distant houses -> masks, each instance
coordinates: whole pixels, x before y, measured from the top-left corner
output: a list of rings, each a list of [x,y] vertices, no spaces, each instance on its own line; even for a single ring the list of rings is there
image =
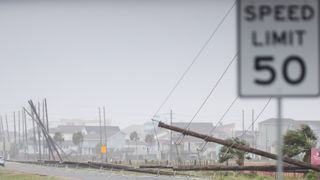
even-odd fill
[[[154,126],[152,122],[148,122],[140,125],[132,125],[121,130],[118,126],[110,126],[102,127],[100,132],[100,126],[72,125],[61,125],[50,129],[50,135],[62,149],[68,157],[79,157],[81,153],[81,160],[105,160],[107,157],[109,161],[139,160],[217,160],[219,151],[222,146],[215,143],[206,143],[201,139],[188,136],[184,136],[180,133],[172,132],[168,130]],[[174,122],[172,125],[223,139],[238,137],[248,142],[250,146],[259,149],[270,152],[275,153],[277,141],[276,134],[277,118],[270,118],[258,123],[257,129],[251,128],[247,131],[236,129],[235,123],[225,124],[220,124],[216,126],[209,122]],[[39,152],[39,146],[38,133],[37,129],[30,129],[27,131],[28,137],[28,146],[26,146],[25,137],[19,145],[18,137],[24,137],[16,133],[16,148],[19,152],[18,158],[26,157],[35,158],[40,157]],[[288,130],[299,128],[301,124],[309,125],[319,139],[320,137],[320,121],[299,121],[291,119],[282,119],[283,134]],[[5,144],[8,152],[14,148],[14,133],[9,131],[10,140],[7,138],[5,143],[0,143],[0,152]],[[73,141],[73,135],[79,131],[83,137],[83,143],[76,145]],[[44,139],[41,135],[41,149],[42,157],[49,153]],[[101,156],[100,149],[102,144],[107,144],[107,156]],[[14,153],[9,153],[13,158]],[[257,156],[252,156],[252,158],[257,158]],[[318,141],[318,147],[320,144],[318,139]]]
[[[274,118],[270,118],[270,119],[265,120],[258,123],[258,128],[259,132],[258,133],[258,138],[257,145],[259,149],[264,150],[270,152],[276,153],[277,135],[276,131],[277,129],[277,123],[278,119]],[[318,138],[318,141],[317,146],[319,146],[320,144],[320,121],[304,120],[296,120],[285,118],[283,119],[282,120],[282,133],[284,134],[289,130],[295,129],[299,128],[302,124],[308,125],[314,132]]]
[[[72,142],[72,137],[74,133],[81,132],[83,136],[83,142],[81,146],[81,154],[84,156],[95,156],[99,154],[101,145],[100,138],[100,126],[90,126],[68,125],[61,125],[55,128],[50,129],[50,136],[53,137],[55,136],[55,133],[61,133],[64,139],[60,144],[62,149],[68,154],[76,153],[77,149],[76,145]],[[125,133],[121,132],[119,126],[106,126],[106,135],[107,139],[105,139],[105,135],[104,128],[101,128],[102,144],[107,143],[107,147],[109,152],[114,151],[119,151],[125,147]]]

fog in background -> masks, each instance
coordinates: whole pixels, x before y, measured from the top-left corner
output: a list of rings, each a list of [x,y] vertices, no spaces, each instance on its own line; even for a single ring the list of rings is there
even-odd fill
[[[99,106],[106,105],[107,117],[112,119],[112,125],[118,125],[123,128],[131,124],[143,123],[150,120],[169,92],[208,38],[224,15],[234,2],[230,0],[165,1],[145,0],[125,1],[121,0],[113,1],[87,1],[83,0],[75,1],[10,1],[0,1],[0,59],[1,63],[0,76],[1,91],[0,98],[0,112],[3,116],[7,112],[10,119],[12,112],[27,105],[27,99],[40,100],[45,97],[48,101],[49,121],[56,121],[62,119],[97,119]],[[236,52],[236,16],[234,8],[213,39],[206,48],[185,78],[159,113],[161,119],[166,120],[167,114],[172,108],[174,114],[174,121],[190,121],[192,117]],[[216,123],[237,95],[236,63],[234,63],[208,102],[194,122],[206,121]],[[284,101],[284,117],[293,118],[299,120],[318,120],[320,116],[319,108],[320,103],[318,99],[292,99]],[[266,103],[268,99],[240,99],[224,119],[223,124],[236,122],[240,130],[242,109],[246,110],[246,128],[251,121],[251,109],[258,113]],[[275,101],[273,101],[258,121],[272,117],[276,117],[276,110]]]

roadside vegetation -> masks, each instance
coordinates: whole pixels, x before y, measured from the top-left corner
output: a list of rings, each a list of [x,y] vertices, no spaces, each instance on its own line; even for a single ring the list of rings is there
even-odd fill
[[[308,125],[301,125],[299,129],[295,130],[289,130],[284,136],[284,145],[283,152],[284,156],[291,158],[296,158],[305,162],[311,163],[310,162],[311,152],[311,148],[316,147],[317,138],[315,134],[312,130]]]
[[[47,176],[32,174],[16,172],[4,170],[0,170],[0,180],[67,180],[66,178],[62,178],[58,177]]]

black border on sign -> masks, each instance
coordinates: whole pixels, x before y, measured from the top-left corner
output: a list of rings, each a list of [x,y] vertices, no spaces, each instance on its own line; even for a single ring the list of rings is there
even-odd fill
[[[317,0],[318,6],[318,49],[319,47],[318,56],[319,63],[318,76],[318,92],[317,94],[307,95],[309,94],[304,95],[298,94],[300,95],[267,95],[269,94],[261,95],[246,95],[242,94],[241,89],[241,83],[242,85],[241,78],[241,42],[241,16],[241,2],[244,0],[236,0],[237,2],[237,6],[236,10],[237,10],[236,14],[237,26],[237,48],[238,54],[237,69],[238,73],[236,73],[238,77],[237,76],[238,82],[238,89],[237,87],[238,95],[242,98],[255,98],[280,97],[289,97],[293,98],[308,97],[316,97],[320,96],[320,22],[319,24],[320,18],[320,2]]]

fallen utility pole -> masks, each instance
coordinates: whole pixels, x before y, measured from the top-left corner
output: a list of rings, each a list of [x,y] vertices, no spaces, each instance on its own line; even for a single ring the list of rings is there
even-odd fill
[[[139,168],[147,169],[148,168],[155,168],[168,169],[172,169],[175,167],[168,165],[140,165]]]
[[[214,165],[210,165],[208,166],[182,166],[174,167],[173,170],[176,171],[262,171],[275,172],[276,170],[276,166],[272,165],[262,166],[226,166]],[[285,172],[304,172],[308,171],[309,168],[304,167],[292,166],[284,166],[283,168]]]
[[[266,152],[261,150],[238,144],[235,144],[232,142],[216,138],[212,136],[198,133],[196,132],[174,126],[168,125],[162,122],[159,122],[157,126],[163,128],[167,129],[181,133],[184,135],[187,135],[195,137],[200,139],[204,139],[207,142],[212,142],[223,145],[232,147],[232,148],[240,150],[258,155],[272,159],[277,160],[277,155],[272,153]],[[320,171],[320,167],[318,167],[302,161],[292,159],[287,157],[283,157],[282,160],[286,163],[302,167],[318,171]]]

